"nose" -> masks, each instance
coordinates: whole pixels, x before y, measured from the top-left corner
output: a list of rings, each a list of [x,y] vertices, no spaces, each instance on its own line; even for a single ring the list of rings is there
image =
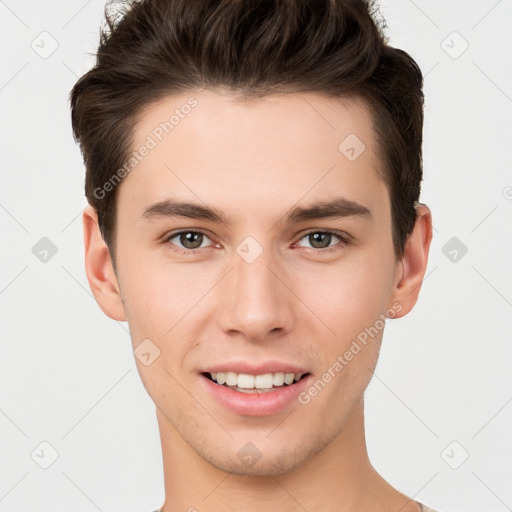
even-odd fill
[[[290,271],[286,269],[284,264],[279,262],[279,258],[271,254],[271,250],[265,250],[252,262],[247,261],[237,253],[233,255],[232,269],[225,280],[219,299],[220,315],[220,325],[224,332],[232,334],[236,332],[246,337],[249,341],[258,342],[264,341],[270,337],[275,337],[291,330],[293,323],[293,311],[298,311],[297,300],[292,288]]]

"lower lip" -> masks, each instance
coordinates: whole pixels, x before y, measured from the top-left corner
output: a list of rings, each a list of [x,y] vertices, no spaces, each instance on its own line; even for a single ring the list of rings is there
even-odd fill
[[[250,393],[239,392],[214,382],[204,375],[200,375],[205,384],[207,391],[225,408],[237,414],[251,416],[265,416],[275,414],[285,409],[296,400],[299,393],[306,387],[311,375],[311,373],[293,384],[279,388],[274,391],[261,393],[256,392]]]

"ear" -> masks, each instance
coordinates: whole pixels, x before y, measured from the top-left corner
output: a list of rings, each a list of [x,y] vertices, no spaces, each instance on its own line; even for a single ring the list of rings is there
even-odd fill
[[[84,247],[85,245],[85,268],[89,284],[92,292],[99,306],[106,315],[115,320],[121,321],[125,321],[126,317],[121,298],[119,285],[114,272],[109,251],[100,232],[96,210],[92,207],[88,206],[83,213]]]
[[[432,236],[432,218],[430,209],[424,204],[418,203],[416,209],[417,215],[414,228],[407,241],[403,257],[397,264],[397,276],[395,280],[392,297],[390,304],[398,302],[402,307],[396,314],[394,318],[402,317],[411,311],[417,301],[428,262],[428,257]]]

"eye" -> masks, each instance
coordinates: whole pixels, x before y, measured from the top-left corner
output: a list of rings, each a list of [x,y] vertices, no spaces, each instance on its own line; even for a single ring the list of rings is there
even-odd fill
[[[343,245],[349,245],[349,237],[339,232],[328,230],[324,231],[312,231],[303,236],[300,240],[307,239],[311,245],[310,248],[321,252],[328,250],[330,253],[342,248]],[[336,247],[341,240],[342,243],[340,247]],[[335,242],[332,246],[331,242]],[[337,238],[338,243],[335,243]]]
[[[171,243],[176,246],[176,251],[185,254],[192,252],[197,252],[197,249],[201,249],[208,246],[202,244],[206,239],[210,240],[208,236],[204,232],[195,230],[181,230],[183,231],[173,232],[166,236],[163,240],[164,243]],[[170,242],[175,239],[178,239],[174,242]]]
[[[173,251],[187,255],[201,252],[201,249],[209,247],[207,240],[213,241],[205,232],[198,230],[182,230],[170,233],[162,239],[163,243],[170,244]],[[330,230],[316,231],[312,231],[302,236],[301,240],[307,239],[311,245],[305,248],[313,250],[319,253],[326,252],[335,252],[341,249],[350,243],[350,236],[340,232]]]

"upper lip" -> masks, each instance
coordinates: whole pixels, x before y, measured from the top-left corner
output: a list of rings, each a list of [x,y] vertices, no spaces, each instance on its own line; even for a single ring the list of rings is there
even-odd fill
[[[290,363],[275,361],[269,361],[258,363],[250,363],[246,361],[233,361],[231,362],[226,362],[213,365],[201,370],[200,373],[205,373],[232,372],[253,375],[261,375],[269,373],[298,373],[303,374],[308,373],[307,370],[302,367]]]

